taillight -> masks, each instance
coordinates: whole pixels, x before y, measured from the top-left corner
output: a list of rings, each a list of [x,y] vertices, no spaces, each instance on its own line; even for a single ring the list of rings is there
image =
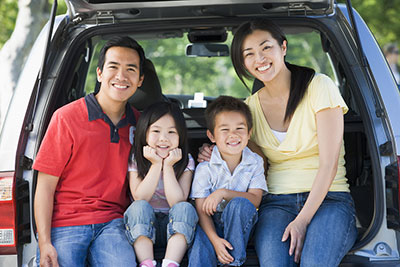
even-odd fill
[[[3,173],[0,173],[0,255],[9,254],[17,254],[17,246],[16,239],[17,241],[16,220],[16,210],[15,187],[15,180],[13,172],[7,172]]]

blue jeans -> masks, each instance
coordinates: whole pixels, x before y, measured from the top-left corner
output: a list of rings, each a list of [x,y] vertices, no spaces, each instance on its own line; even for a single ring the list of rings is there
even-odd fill
[[[300,261],[300,266],[322,266],[327,267],[334,266],[338,266],[342,259],[351,248],[356,240],[357,234],[354,204],[350,194],[346,192],[329,192],[319,208],[308,226]],[[290,238],[285,242],[281,241],[285,229],[290,222],[293,221],[300,211],[308,197],[309,193],[301,193],[297,194],[277,195],[269,194],[264,196],[259,211],[259,220],[256,226],[255,235],[255,244],[260,266],[271,266],[275,267],[286,266],[299,266],[294,261],[294,255],[289,257]]]
[[[126,211],[124,215],[124,219],[126,227],[126,234],[130,243],[133,244],[139,236],[146,236],[159,246],[165,247],[168,239],[173,235],[177,233],[183,234],[189,247],[193,240],[198,218],[195,208],[189,202],[181,202],[177,203],[169,210],[169,214],[155,213],[151,205],[146,200],[139,200],[133,202]]]
[[[229,201],[223,212],[219,212],[213,215],[213,219],[217,234],[229,242],[233,246],[233,250],[228,250],[234,260],[230,265],[233,266],[240,266],[246,261],[246,248],[253,227],[257,221],[257,211],[253,204],[246,198],[237,197]],[[221,265],[217,259],[214,247],[200,226],[196,230],[195,240],[194,240],[193,245],[189,250],[189,267],[210,266],[210,267],[214,266]]]
[[[136,259],[134,251],[127,239],[124,232],[123,218],[119,218],[110,221],[106,223],[78,226],[56,227],[51,229],[51,237],[52,243],[56,250],[58,255],[58,262],[60,267],[67,267],[72,266],[76,267],[93,266],[136,266]],[[40,260],[40,252],[38,247],[37,254],[37,261],[38,267]]]

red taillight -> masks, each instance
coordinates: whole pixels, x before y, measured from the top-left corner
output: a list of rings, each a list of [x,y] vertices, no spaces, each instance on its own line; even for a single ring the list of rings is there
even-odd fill
[[[15,184],[14,173],[10,172],[0,173],[0,255],[9,254],[16,254],[17,252],[16,246],[17,246],[16,216]]]

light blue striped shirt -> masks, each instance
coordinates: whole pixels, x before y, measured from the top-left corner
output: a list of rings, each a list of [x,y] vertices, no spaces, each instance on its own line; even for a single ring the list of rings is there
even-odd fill
[[[214,146],[211,157],[210,162],[203,162],[198,165],[195,171],[190,198],[205,198],[218,189],[224,188],[235,191],[246,192],[250,189],[261,189],[266,192],[268,191],[264,173],[264,166],[263,159],[258,155],[246,147],[242,152],[242,159],[241,161],[232,174],[229,169],[226,162],[222,159],[217,146]]]

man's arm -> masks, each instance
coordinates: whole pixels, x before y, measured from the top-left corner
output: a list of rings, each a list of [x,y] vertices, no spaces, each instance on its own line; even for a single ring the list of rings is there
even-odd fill
[[[39,239],[40,259],[40,266],[51,266],[55,267],[59,266],[57,259],[57,253],[51,242],[51,225],[53,210],[54,199],[54,195],[57,184],[59,180],[59,177],[53,176],[39,171],[37,185],[34,202],[35,218],[37,226],[37,230]]]

